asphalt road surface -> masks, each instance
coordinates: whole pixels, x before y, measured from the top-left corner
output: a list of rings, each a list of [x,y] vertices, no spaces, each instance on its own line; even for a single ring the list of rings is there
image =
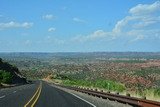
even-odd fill
[[[79,97],[66,92],[56,88],[52,86],[48,83],[43,81],[36,81],[32,84],[29,84],[15,87],[3,89],[0,90],[0,107],[95,107],[94,105],[83,99],[82,99]]]

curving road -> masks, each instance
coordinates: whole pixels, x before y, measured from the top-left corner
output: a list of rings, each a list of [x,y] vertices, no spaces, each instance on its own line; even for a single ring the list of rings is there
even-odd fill
[[[52,86],[48,83],[43,81],[37,81],[32,84],[30,84],[14,87],[5,89],[1,89],[0,92],[0,107],[95,107],[95,106],[86,101],[85,101],[77,96],[75,96],[73,95],[56,88]]]

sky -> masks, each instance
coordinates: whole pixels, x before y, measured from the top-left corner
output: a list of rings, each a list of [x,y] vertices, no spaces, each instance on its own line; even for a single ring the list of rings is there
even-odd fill
[[[160,0],[0,0],[0,52],[102,52],[124,52],[128,51],[145,52],[160,52]]]

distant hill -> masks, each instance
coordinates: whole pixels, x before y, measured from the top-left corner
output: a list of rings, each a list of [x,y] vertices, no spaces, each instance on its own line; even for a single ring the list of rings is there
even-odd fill
[[[160,52],[64,52],[50,53],[34,52],[14,52],[16,53],[12,52],[14,53],[0,53],[0,57],[6,59],[16,59],[17,61],[17,58],[22,59],[32,59],[32,60],[34,59],[47,60],[45,59],[50,60],[60,58],[60,59],[65,58],[74,58],[93,59],[91,60],[95,59],[100,58],[106,59],[115,58],[127,58],[131,59],[135,58],[142,59],[140,58],[149,59],[160,59]]]
[[[7,62],[4,62],[0,57],[0,84],[4,83],[7,84],[25,84],[26,83],[26,79],[22,76],[17,67],[16,67],[12,65]]]

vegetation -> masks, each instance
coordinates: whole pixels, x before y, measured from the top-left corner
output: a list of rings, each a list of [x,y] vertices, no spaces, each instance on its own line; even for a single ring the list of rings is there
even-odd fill
[[[7,71],[0,70],[0,83],[7,83],[8,84],[12,82],[12,77],[13,77],[10,72],[5,72]]]
[[[154,95],[156,96],[160,96],[160,88],[156,88],[158,89],[154,89]]]
[[[22,77],[20,72],[19,71],[17,67],[10,64],[8,62],[2,61],[1,57],[0,59],[0,84],[4,83],[9,84],[15,84],[22,83],[26,83],[26,79]]]
[[[117,60],[109,60],[109,62],[120,63],[145,63],[147,61],[141,60],[140,60],[135,59],[137,60],[133,59],[126,60],[128,59],[125,60],[121,59],[123,60],[119,59],[115,59]]]
[[[139,76],[143,76],[142,77],[147,75],[148,76],[152,74],[158,74],[156,75],[160,74],[160,68],[158,67],[148,67],[146,68],[142,68],[134,71],[136,72],[134,74]]]
[[[100,79],[96,80],[87,80],[77,79],[73,79],[63,75],[57,75],[59,76],[54,76],[54,79],[60,79],[62,80],[62,84],[70,86],[77,86],[92,87],[97,88],[104,89],[112,91],[123,92],[125,90],[125,86],[122,84],[114,81],[108,80],[104,80]]]
[[[97,80],[93,82],[94,81],[88,81],[84,80],[86,81],[82,80],[64,80],[63,83],[65,85],[69,85],[80,86],[91,87],[104,89],[114,91],[123,92],[125,90],[125,86],[119,83],[113,82],[115,81],[105,80]]]
[[[35,79],[44,78],[51,74],[57,74],[61,75],[57,77],[57,80],[61,80],[63,84],[68,85],[72,85],[88,87],[93,87],[119,91],[127,90],[127,92],[137,92],[138,94],[145,95],[151,93],[156,96],[157,94],[159,97],[160,79],[160,53],[136,52],[94,52],[92,53],[10,53],[6,54],[4,53],[0,53],[0,57],[2,57],[8,62],[18,67],[22,74],[28,78]]]

